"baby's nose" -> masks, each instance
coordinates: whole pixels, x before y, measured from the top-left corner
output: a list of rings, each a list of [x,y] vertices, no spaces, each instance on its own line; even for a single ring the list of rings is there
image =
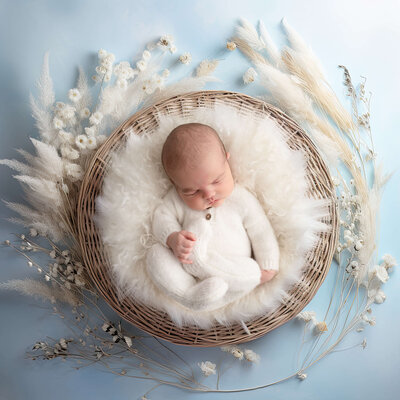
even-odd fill
[[[209,189],[204,192],[204,198],[208,200],[209,199],[213,198],[215,195],[215,190]]]

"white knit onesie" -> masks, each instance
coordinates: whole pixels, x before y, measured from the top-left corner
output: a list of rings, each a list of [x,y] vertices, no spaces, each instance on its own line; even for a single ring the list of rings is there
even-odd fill
[[[218,308],[248,293],[260,283],[261,269],[279,270],[279,249],[277,240],[272,227],[257,199],[247,190],[236,183],[233,192],[220,206],[200,211],[190,209],[179,196],[174,187],[169,191],[154,213],[152,226],[154,235],[159,242],[150,249],[147,256],[147,267],[153,281],[161,290],[187,308],[204,311]],[[192,264],[181,264],[166,244],[167,239],[172,232],[184,230],[194,233],[197,239],[192,252]],[[255,259],[251,258],[253,249]]]

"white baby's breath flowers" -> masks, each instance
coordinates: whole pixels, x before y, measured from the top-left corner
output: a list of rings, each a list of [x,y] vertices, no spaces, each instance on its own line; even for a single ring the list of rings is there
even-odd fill
[[[103,114],[101,112],[97,111],[98,112],[95,112],[90,116],[89,121],[92,125],[99,125],[101,122],[103,118]]]
[[[96,148],[97,146],[97,142],[95,137],[93,136],[88,136],[87,139],[86,148],[92,150]]]
[[[375,326],[376,325],[376,321],[375,317],[371,317],[371,318],[365,313],[361,315],[361,317],[363,321],[371,326]]]
[[[318,322],[315,326],[315,333],[318,334],[323,333],[327,331],[328,331],[327,325],[325,321],[320,321],[322,322]]]
[[[65,103],[61,102],[56,102],[55,107],[56,110],[58,110],[62,109],[65,105]]]
[[[216,68],[219,62],[218,60],[209,60],[205,59],[207,60],[203,60],[199,65],[196,70],[196,76],[198,77],[210,75]]]
[[[73,88],[68,91],[68,98],[73,102],[78,102],[81,98],[82,97],[81,94],[77,88]]]
[[[360,268],[358,261],[354,260],[350,262],[346,269],[347,272],[353,276],[357,277],[359,272]]]
[[[204,375],[207,377],[212,374],[215,374],[216,372],[216,364],[213,363],[209,361],[205,361],[198,364]]]
[[[142,59],[140,60],[136,63],[136,67],[137,67],[139,71],[143,72],[146,69],[147,65],[146,61]]]
[[[376,304],[382,304],[386,299],[386,294],[380,289],[376,289],[378,290],[373,291],[373,299]],[[368,293],[368,297],[372,297],[370,295],[370,290]]]
[[[109,69],[113,64],[115,60],[115,55],[111,53],[107,53],[104,57],[101,58],[101,65],[106,67]]]
[[[62,130],[61,129],[58,133],[58,136],[60,140],[63,144],[69,144],[73,143],[74,139],[74,136],[69,132]]]
[[[94,81],[99,82],[103,80],[107,82],[108,81],[110,81],[112,74],[113,64],[115,60],[115,55],[106,51],[107,50],[101,49],[100,49],[98,53],[98,57],[100,62],[100,65],[96,67],[97,77],[95,74],[92,78]]]
[[[89,138],[85,135],[78,135],[75,140],[75,143],[78,148],[83,150],[84,149],[86,148],[87,142],[87,138]]]
[[[235,50],[237,46],[236,45],[234,42],[230,41],[229,40],[226,44],[226,48],[230,51],[231,51]]]
[[[303,380],[305,380],[307,378],[307,374],[302,372],[299,372],[297,375],[298,379]]]
[[[93,125],[89,127],[85,127],[84,129],[87,136],[96,136],[96,135],[98,131],[97,126],[95,125]]]
[[[63,120],[59,118],[55,117],[53,120],[53,126],[57,129],[61,129],[65,127],[65,124]]]
[[[316,313],[313,311],[301,311],[296,317],[301,320],[307,323],[312,322],[314,326],[317,322],[316,317]]]
[[[187,53],[183,53],[179,58],[179,61],[183,64],[190,64],[191,60],[192,62],[192,57],[190,53],[186,52]]]
[[[247,361],[255,363],[258,363],[260,360],[260,356],[252,350],[250,349],[245,349],[244,352],[244,357]]]
[[[156,87],[156,86],[153,80],[147,80],[143,82],[142,86],[142,90],[147,94],[151,94],[155,91]]]
[[[383,257],[383,262],[381,265],[389,271],[387,272],[391,272],[393,267],[397,266],[397,262],[395,258],[392,255],[388,254],[384,254]]]
[[[117,86],[121,89],[126,89],[128,86],[128,81],[125,79],[118,79],[116,83]]]
[[[107,55],[107,51],[103,49],[100,49],[98,52],[98,58],[101,59],[105,57]]]
[[[241,360],[244,358],[244,354],[242,350],[237,346],[222,346],[221,349],[223,351],[228,352],[238,359]]]
[[[55,113],[57,118],[58,118],[64,121],[71,124],[75,122],[75,116],[76,108],[68,104],[64,104],[62,107],[58,108],[56,107]]]
[[[126,61],[122,61],[114,67],[114,75],[115,75],[121,80],[127,80],[132,78],[135,74],[135,70],[131,67],[130,63]]]
[[[147,80],[143,82],[142,87],[143,91],[147,94],[152,94],[156,89],[160,89],[162,88],[164,84],[164,80],[160,75],[156,74],[154,74],[151,79]]]
[[[71,160],[75,160],[79,158],[79,152],[68,145],[62,145],[60,149],[62,157]]]
[[[168,69],[165,69],[162,71],[162,75],[160,75],[164,78],[166,78],[170,75],[170,71]]]
[[[250,84],[248,83],[254,82],[255,78],[257,77],[257,73],[254,68],[250,67],[244,74],[243,77],[243,82],[246,84]]]
[[[388,281],[389,277],[387,271],[385,267],[381,265],[374,265],[374,267],[369,271],[368,276],[369,281],[371,285],[375,283],[379,285],[382,283],[386,283]]]
[[[169,49],[169,50],[172,54],[176,52],[177,50],[176,46],[174,45],[172,45]]]
[[[80,111],[80,117],[83,119],[85,119],[89,117],[90,116],[90,112],[89,108],[86,107],[84,108]]]
[[[165,49],[169,48],[173,43],[173,36],[168,34],[161,36],[161,37],[158,42],[157,45],[162,48]]]
[[[151,58],[151,54],[150,51],[146,50],[145,50],[142,55],[142,58],[147,61]]]
[[[103,75],[107,73],[107,68],[105,66],[99,65],[101,66],[97,66],[95,70],[96,70],[96,71],[99,75]]]

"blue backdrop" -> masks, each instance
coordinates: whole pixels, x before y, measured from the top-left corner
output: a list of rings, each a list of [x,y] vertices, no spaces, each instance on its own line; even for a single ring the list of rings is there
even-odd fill
[[[221,52],[239,17],[244,17],[254,24],[261,18],[279,46],[285,45],[280,25],[280,19],[284,16],[312,47],[324,66],[328,78],[336,92],[343,100],[342,71],[337,68],[338,63],[346,65],[356,82],[361,75],[367,77],[367,88],[373,92],[371,124],[378,156],[388,172],[399,167],[400,137],[397,124],[397,103],[400,90],[398,43],[400,39],[399,13],[400,8],[398,0],[380,2],[356,0],[316,1],[230,0],[216,1],[206,0],[186,1],[126,0],[108,1],[0,0],[0,159],[16,157],[15,148],[33,149],[28,137],[37,135],[29,107],[29,92],[35,92],[35,82],[39,76],[44,53],[50,50],[50,68],[58,100],[63,100],[68,89],[75,86],[78,64],[89,74],[93,73],[98,49],[103,48],[114,53],[118,60],[131,60],[140,55],[147,42],[167,33],[174,35],[178,53],[192,52],[193,61],[190,66],[177,65],[176,76],[183,76],[203,58],[222,58],[215,74],[221,82],[211,84],[206,88],[242,91],[241,75],[248,67],[247,61],[237,52],[229,54]],[[368,343],[365,351],[359,346],[347,351],[335,352],[310,369],[306,381],[294,380],[255,392],[231,394],[203,394],[162,387],[149,394],[148,398],[205,399],[335,399],[374,398],[396,399],[400,390],[400,349],[398,335],[400,324],[400,294],[399,275],[396,270],[384,288],[388,300],[382,305],[374,307],[377,324],[361,333],[353,333],[339,346],[339,350],[359,344],[365,337]],[[0,292],[0,400],[33,399],[139,399],[153,384],[115,376],[90,367],[75,372],[68,362],[54,361],[43,362],[26,359],[25,353],[35,341],[47,336],[65,337],[65,326],[45,311],[40,302],[9,292]],[[247,346],[260,354],[262,359],[259,365],[234,365],[222,380],[222,387],[229,388],[257,385],[282,378],[294,372],[297,356],[287,344],[298,346],[301,340],[299,322],[291,322]],[[379,248],[379,255],[390,253],[400,260],[397,233],[400,213],[399,200],[399,174],[395,173],[388,184],[382,200]],[[1,249],[0,281],[36,276],[19,256],[9,249]],[[10,201],[24,202],[20,188],[6,167],[0,167],[1,198]],[[192,363],[219,359],[220,351],[216,349],[179,348],[180,352]],[[308,308],[323,312],[331,291],[334,275],[333,270]],[[13,214],[0,203],[0,240],[4,241],[13,233],[24,232],[21,228],[5,220]],[[245,89],[248,94],[256,94],[255,89]]]

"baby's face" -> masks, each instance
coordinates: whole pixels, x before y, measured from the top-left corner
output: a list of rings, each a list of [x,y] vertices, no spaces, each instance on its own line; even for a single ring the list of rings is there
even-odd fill
[[[211,151],[207,154],[197,163],[195,167],[187,167],[169,174],[179,195],[188,207],[195,210],[203,210],[212,207],[219,207],[232,192],[234,187],[234,183],[230,167],[228,162],[229,156],[229,152],[225,158],[218,147],[215,151]]]

